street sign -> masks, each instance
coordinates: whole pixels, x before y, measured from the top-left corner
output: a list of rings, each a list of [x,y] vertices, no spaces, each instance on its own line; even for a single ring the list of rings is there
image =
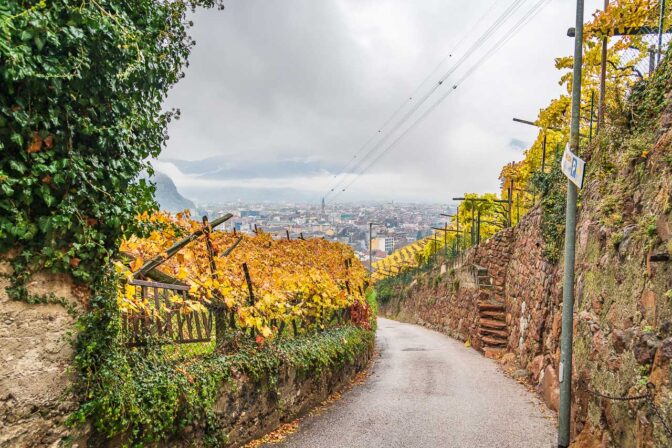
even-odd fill
[[[565,149],[563,155],[561,162],[561,169],[567,178],[579,188],[582,188],[584,180],[585,168],[585,162],[573,153],[570,149],[568,144]]]

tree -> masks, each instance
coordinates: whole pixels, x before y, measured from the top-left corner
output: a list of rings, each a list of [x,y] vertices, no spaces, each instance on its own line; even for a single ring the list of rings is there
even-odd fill
[[[33,1],[5,0],[0,5],[0,194],[0,251],[18,249],[24,264],[72,272],[79,279],[88,279],[116,248],[120,236],[132,229],[135,215],[141,211],[153,209],[152,187],[138,177],[143,170],[152,171],[147,159],[157,156],[167,139],[166,126],[180,111],[162,111],[162,104],[169,88],[181,78],[193,42],[186,32],[190,24],[186,13],[197,6],[222,6],[219,0],[75,0]]]

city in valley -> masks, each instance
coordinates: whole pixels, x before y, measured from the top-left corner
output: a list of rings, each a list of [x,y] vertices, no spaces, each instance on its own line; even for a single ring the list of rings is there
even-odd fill
[[[196,207],[197,216],[204,215],[215,217],[231,212],[234,216],[221,228],[250,234],[260,231],[272,234],[276,238],[287,238],[288,232],[290,238],[322,238],[347,244],[351,246],[360,260],[368,262],[370,245],[373,262],[380,260],[394,251],[425,237],[432,235],[431,227],[440,227],[446,225],[445,218],[441,214],[447,214],[449,209],[445,204],[382,203],[346,204],[342,203],[325,205],[321,204],[232,203],[217,205],[205,205]]]

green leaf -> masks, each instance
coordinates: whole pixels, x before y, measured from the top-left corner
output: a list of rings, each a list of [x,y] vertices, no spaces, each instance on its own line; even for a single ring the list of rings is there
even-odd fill
[[[34,42],[38,50],[41,51],[43,48],[45,44],[44,40],[39,36],[35,36],[34,38]]]
[[[10,140],[15,143],[19,146],[23,147],[23,137],[18,133],[14,133],[10,135]]]
[[[9,164],[11,168],[21,174],[24,174],[26,170],[26,166],[23,163],[16,160],[10,160]]]

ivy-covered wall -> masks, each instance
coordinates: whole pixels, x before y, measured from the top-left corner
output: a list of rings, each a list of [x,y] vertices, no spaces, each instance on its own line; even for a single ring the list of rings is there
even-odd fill
[[[50,446],[59,441],[68,444],[149,446],[181,441],[219,447],[228,439],[237,443],[269,429],[278,421],[295,415],[339,385],[369,357],[374,333],[352,326],[332,329],[309,336],[262,343],[243,337],[233,341],[229,352],[184,359],[168,355],[160,344],[131,350],[123,344],[117,296],[118,279],[112,268],[121,237],[146,231],[137,225],[137,214],[155,209],[152,186],[143,181],[141,174],[152,170],[148,160],[158,156],[167,139],[167,123],[179,117],[179,110],[164,110],[162,105],[169,89],[181,79],[194,41],[189,35],[190,11],[197,7],[224,7],[221,0],[132,1],[8,0],[0,2],[0,249],[0,254],[11,254],[2,265],[0,284],[0,352],[2,359],[0,387],[0,446]],[[255,415],[254,403],[263,403],[271,418],[248,422],[242,415]],[[286,391],[304,393],[293,402]],[[231,415],[231,406],[249,411]]]
[[[88,440],[88,446],[144,446],[153,444],[190,447],[197,446],[209,447],[238,446],[271,430],[301,415],[347,383],[356,373],[365,367],[372,353],[374,337],[372,332],[357,327],[348,326],[326,330],[321,333],[259,345],[251,341],[242,341],[238,351],[230,355],[214,354],[208,356],[167,362],[162,354],[150,348],[127,356],[126,366],[117,370],[117,377],[109,377],[99,396],[89,403],[94,407],[91,420],[93,427]]]

